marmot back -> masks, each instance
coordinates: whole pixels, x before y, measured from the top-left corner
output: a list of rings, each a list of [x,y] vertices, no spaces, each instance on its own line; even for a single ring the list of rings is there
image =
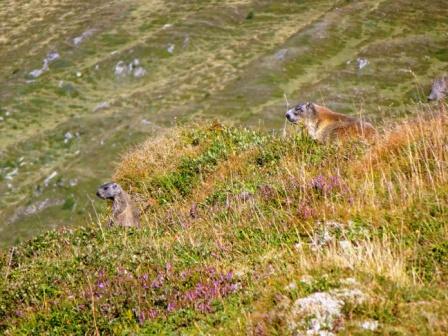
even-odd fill
[[[291,122],[296,124],[301,120],[303,121],[309,134],[312,138],[321,142],[332,140],[340,140],[348,138],[371,138],[377,134],[375,129],[372,124],[355,117],[349,116],[335,112],[325,107],[312,103],[308,103],[297,105],[286,113],[286,118]]]

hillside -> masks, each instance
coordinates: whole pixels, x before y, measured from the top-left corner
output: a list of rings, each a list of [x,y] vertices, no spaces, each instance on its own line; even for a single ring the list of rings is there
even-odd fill
[[[175,125],[188,121],[214,118],[231,121],[239,125],[278,129],[283,125],[284,93],[292,101],[313,100],[345,113],[362,114],[377,122],[395,120],[416,112],[415,103],[425,101],[432,78],[448,69],[448,29],[446,0],[418,1],[406,0],[270,1],[230,0],[226,1],[132,0],[128,1],[4,0],[0,5],[0,246],[8,246],[53,228],[86,225],[101,204],[93,196],[97,185],[109,179],[121,153],[150,136],[159,136]]]
[[[150,206],[143,216],[143,229],[105,228],[107,209],[103,210],[92,224],[78,229],[62,229],[46,233],[1,255],[0,302],[0,331],[7,335],[77,334],[82,335],[266,335],[307,334],[334,335],[446,335],[448,306],[448,173],[448,122],[445,105],[421,112],[419,116],[384,128],[374,144],[353,142],[342,145],[318,145],[296,127],[288,128],[286,136],[213,123],[191,127],[177,127],[165,135],[145,142],[124,156],[113,177],[144,207]]]

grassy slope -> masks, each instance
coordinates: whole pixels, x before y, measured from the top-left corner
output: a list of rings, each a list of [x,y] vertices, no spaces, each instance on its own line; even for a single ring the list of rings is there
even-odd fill
[[[120,153],[149,135],[158,134],[177,120],[206,117],[226,118],[249,125],[263,124],[266,128],[279,127],[283,121],[283,92],[292,100],[313,99],[346,113],[363,113],[376,120],[396,118],[415,111],[409,105],[424,98],[431,78],[447,69],[447,8],[444,0],[416,2],[411,0],[315,1],[172,1],[168,0],[98,1],[21,1],[0,2],[0,116],[4,119],[0,124],[0,244],[4,246],[70,222],[74,225],[85,223],[87,215],[98,204],[89,197],[98,184],[108,179]],[[129,62],[138,57],[148,74],[140,79],[114,77],[113,69],[119,60]],[[58,50],[62,58],[51,64],[49,71],[33,82],[27,82],[27,73],[41,66],[44,56],[51,50]],[[76,48],[71,40],[89,29],[95,29],[95,33]],[[369,65],[360,71],[355,63],[358,57],[368,58]],[[111,109],[92,112],[96,105],[104,100],[110,103]],[[66,132],[80,135],[65,145],[63,136]],[[59,174],[46,187],[43,182],[55,170]],[[46,200],[52,205],[28,215]],[[275,57],[281,49],[289,49],[282,60]],[[165,50],[170,43],[176,44],[172,55]],[[142,124],[142,119],[150,120],[151,125]],[[76,179],[78,183],[74,188],[70,182]],[[17,168],[17,175],[7,178]]]
[[[308,329],[313,317],[297,310],[296,300],[317,293],[361,293],[359,297],[344,297],[341,315],[320,328],[341,334],[424,335],[443,335],[447,333],[448,281],[448,188],[447,161],[448,125],[445,105],[440,110],[422,111],[420,117],[383,130],[378,140],[372,145],[355,142],[342,145],[319,145],[293,127],[286,137],[263,132],[212,124],[189,128],[178,128],[166,135],[146,142],[124,157],[114,176],[143,206],[151,205],[144,217],[143,229],[104,228],[106,210],[97,222],[84,228],[53,231],[11,249],[0,257],[0,330],[8,335],[77,334],[140,334],[281,335]],[[362,329],[359,324],[367,320],[379,321],[379,328],[375,332]]]

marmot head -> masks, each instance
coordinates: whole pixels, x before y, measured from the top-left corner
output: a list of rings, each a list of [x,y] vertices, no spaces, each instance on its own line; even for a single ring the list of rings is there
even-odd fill
[[[314,104],[310,102],[302,104],[298,104],[294,107],[287,111],[285,117],[286,115],[287,120],[291,122],[292,123],[296,123],[298,122],[300,118],[306,118],[311,117],[315,115],[315,111]]]
[[[435,101],[440,100],[445,98],[448,93],[448,77],[444,77],[442,78],[436,79],[433,83],[430,94],[428,97],[428,101]]]
[[[116,183],[111,182],[102,185],[97,189],[97,193],[96,194],[99,198],[103,199],[107,199],[114,200],[116,196],[120,195],[123,191],[121,187]]]

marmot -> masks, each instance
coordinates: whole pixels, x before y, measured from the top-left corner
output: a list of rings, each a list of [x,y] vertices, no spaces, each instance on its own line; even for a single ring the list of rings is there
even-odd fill
[[[363,121],[358,118],[335,112],[325,107],[310,102],[303,104],[299,104],[287,111],[286,118],[292,123],[297,124],[299,120],[303,120],[309,134],[312,138],[318,141],[323,142],[330,140],[358,137],[365,138],[370,138],[376,135],[376,130],[370,123]]]
[[[428,97],[428,101],[435,101],[444,99],[448,93],[448,76],[441,76],[443,77],[437,79],[433,82],[430,94]]]
[[[139,226],[139,216],[138,212],[135,207],[134,203],[126,192],[116,183],[111,182],[102,185],[98,188],[96,194],[99,198],[113,201],[112,208],[112,215],[109,222],[109,225],[117,225],[125,227],[135,227]]]

